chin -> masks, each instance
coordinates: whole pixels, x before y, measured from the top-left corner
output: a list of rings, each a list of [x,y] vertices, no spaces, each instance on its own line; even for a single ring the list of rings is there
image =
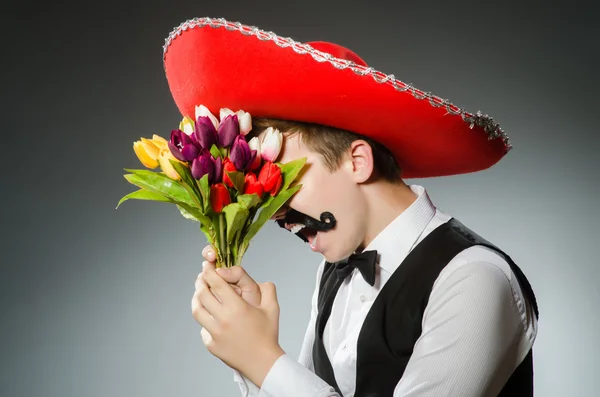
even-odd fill
[[[352,252],[347,252],[347,250],[339,251],[339,247],[338,250],[326,249],[323,250],[322,255],[325,259],[328,262],[333,263],[341,261],[347,258],[351,255]]]

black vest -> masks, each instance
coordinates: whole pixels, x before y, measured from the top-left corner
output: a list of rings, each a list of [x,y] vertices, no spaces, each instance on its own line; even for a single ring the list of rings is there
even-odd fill
[[[357,347],[357,360],[355,397],[390,397],[401,378],[413,351],[414,346],[422,331],[421,327],[422,319],[433,285],[443,268],[460,252],[474,245],[481,245],[497,251],[509,264],[517,279],[526,298],[532,304],[537,318],[538,310],[535,296],[529,283],[523,273],[508,255],[470,230],[453,218],[430,233],[412,250],[386,283],[379,293],[366,317],[358,338]],[[533,359],[531,350],[507,381],[499,396],[525,397],[533,396]],[[324,321],[321,327],[317,326],[313,351],[315,373],[341,393],[335,379],[332,367],[325,351],[322,337],[324,328]],[[326,298],[322,292],[326,287],[330,288],[336,281],[333,263],[326,263],[323,272],[319,288],[318,308],[319,312],[323,311]]]

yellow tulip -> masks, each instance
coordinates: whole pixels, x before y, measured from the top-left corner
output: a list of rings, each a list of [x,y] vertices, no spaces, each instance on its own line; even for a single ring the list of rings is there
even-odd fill
[[[153,143],[149,140],[141,137],[141,140],[134,142],[133,147],[135,153],[138,158],[142,164],[148,168],[154,169],[154,168],[158,167],[158,162],[159,148]]]
[[[181,177],[169,161],[169,160],[173,160],[183,164],[183,163],[175,158],[172,154],[168,148],[166,149],[162,149],[159,154],[158,161],[162,170],[166,175],[172,179],[177,180],[181,179]]]
[[[154,134],[152,138],[151,142],[155,145],[161,150],[166,149],[168,149],[168,141],[164,138],[158,135]]]

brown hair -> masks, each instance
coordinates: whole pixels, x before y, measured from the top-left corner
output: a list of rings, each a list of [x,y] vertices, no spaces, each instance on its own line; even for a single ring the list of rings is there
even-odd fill
[[[321,155],[325,166],[332,172],[338,168],[343,158],[353,141],[360,139],[366,141],[371,147],[374,160],[374,168],[377,175],[389,182],[396,183],[401,182],[401,169],[391,151],[383,145],[365,136],[352,132],[318,124],[266,118],[254,118],[252,130],[248,139],[259,134],[269,127],[277,129],[286,135],[300,134],[303,142],[308,147]]]

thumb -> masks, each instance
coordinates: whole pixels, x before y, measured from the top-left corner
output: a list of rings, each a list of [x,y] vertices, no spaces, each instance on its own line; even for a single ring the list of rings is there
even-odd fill
[[[276,290],[276,286],[271,282],[266,282],[258,284],[261,292],[261,307],[270,310],[274,310],[278,311],[279,307],[278,302]]]
[[[238,266],[234,266],[229,268],[220,268],[216,270],[217,272],[225,281],[238,287],[243,291],[249,292],[253,292],[257,293],[260,291],[258,286],[256,282],[248,275],[242,267]]]

